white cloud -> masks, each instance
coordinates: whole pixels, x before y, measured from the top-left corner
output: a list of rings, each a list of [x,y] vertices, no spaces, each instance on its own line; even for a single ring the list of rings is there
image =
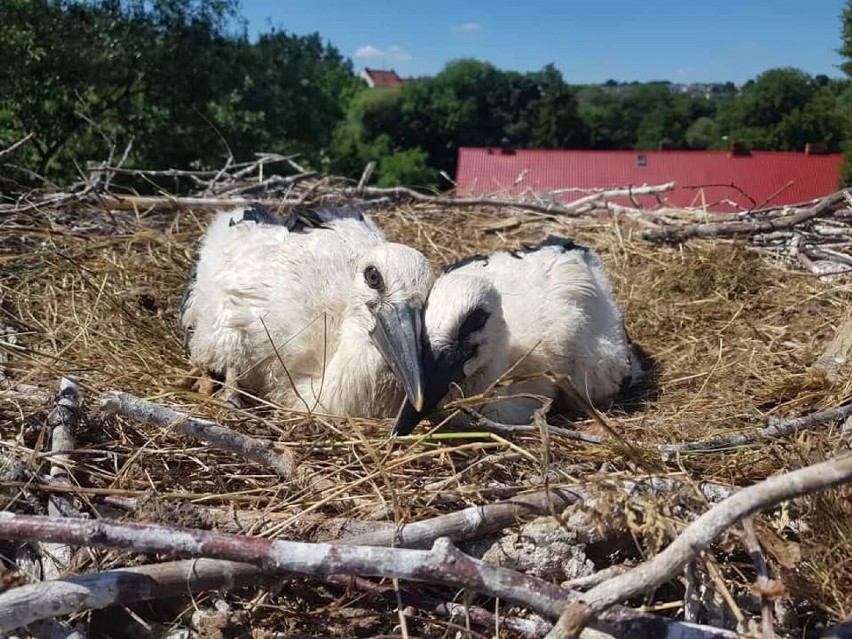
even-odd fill
[[[482,29],[482,24],[475,22],[467,22],[460,25],[453,26],[451,31],[458,33],[469,33],[479,31]]]
[[[384,62],[406,62],[411,60],[412,56],[399,46],[395,45],[382,49],[369,44],[356,49],[353,57],[364,60],[380,60]]]

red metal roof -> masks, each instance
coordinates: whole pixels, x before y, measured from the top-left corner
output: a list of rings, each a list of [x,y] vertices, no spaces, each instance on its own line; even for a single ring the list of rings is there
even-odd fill
[[[403,79],[399,77],[395,70],[378,70],[365,68],[365,73],[368,77],[373,87],[391,87],[403,84]]]
[[[839,187],[843,158],[842,154],[812,155],[803,153],[754,151],[748,156],[735,156],[725,151],[593,151],[571,150],[520,150],[504,152],[499,148],[460,148],[456,175],[459,191],[470,194],[483,194],[504,191],[517,195],[525,191],[537,194],[565,188],[589,189],[663,184],[674,181],[677,189],[662,196],[667,205],[681,207],[707,207],[713,210],[730,211],[804,202],[836,191]],[[585,192],[558,193],[559,200],[569,201],[582,197]],[[637,197],[643,205],[653,205],[657,200],[647,197]]]

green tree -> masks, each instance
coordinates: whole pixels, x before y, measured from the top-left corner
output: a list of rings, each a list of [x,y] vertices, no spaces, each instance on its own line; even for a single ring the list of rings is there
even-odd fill
[[[371,89],[359,95],[350,105],[345,120],[335,130],[331,167],[355,178],[368,160],[381,160],[379,154],[386,151],[392,155],[418,149],[418,154],[405,154],[389,163],[379,162],[376,176],[379,181],[390,179],[383,173],[400,164],[419,165],[420,152],[425,153],[432,181],[439,170],[454,174],[459,146],[498,146],[506,139],[519,146],[550,148],[561,148],[582,145],[585,139],[583,123],[578,115],[575,95],[556,68],[550,65],[537,72],[524,74],[502,71],[490,64],[472,59],[452,61],[437,76],[414,79],[395,89]]]
[[[394,152],[381,158],[378,166],[380,174],[378,185],[389,187],[400,185],[412,187],[432,187],[438,183],[438,173],[427,165],[428,154],[420,148]]]
[[[364,85],[353,74],[351,63],[317,35],[297,36],[278,31],[262,34],[255,44],[233,26],[238,19],[237,0],[0,0],[0,132],[8,142],[32,130],[37,137],[21,158],[26,168],[51,178],[72,179],[86,160],[101,160],[133,141],[127,164],[150,167],[219,167],[231,155],[244,158],[259,150],[303,153],[307,162],[319,166],[328,153],[334,129],[352,98]]]
[[[831,141],[822,139],[831,125],[820,127],[813,121],[817,112],[825,112],[825,100],[830,98],[830,88],[820,89],[812,77],[798,69],[782,68],[766,71],[750,83],[745,84],[740,94],[720,106],[716,122],[721,133],[732,139],[741,139],[756,149],[779,150],[802,150],[801,140],[811,136],[819,136],[808,140],[812,142]],[[812,108],[808,106],[814,98],[818,100]]]
[[[719,140],[720,136],[719,130],[715,121],[712,118],[704,116],[699,118],[692,123],[687,130],[685,135],[686,143],[690,149],[703,150],[711,148]]]
[[[841,16],[841,47],[839,51],[844,60],[840,67],[848,77],[852,77],[852,0],[847,0]]]

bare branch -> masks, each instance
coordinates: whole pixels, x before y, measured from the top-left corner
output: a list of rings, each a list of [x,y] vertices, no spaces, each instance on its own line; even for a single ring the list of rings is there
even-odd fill
[[[292,453],[286,449],[277,454],[271,442],[254,438],[223,427],[211,421],[193,417],[169,408],[140,399],[129,394],[110,390],[100,396],[100,406],[106,412],[120,414],[149,425],[172,430],[205,442],[212,446],[239,455],[275,472],[281,479],[291,479],[296,463]]]
[[[601,584],[585,594],[580,602],[566,608],[549,637],[554,638],[576,637],[589,621],[614,604],[649,591],[672,579],[689,563],[695,560],[701,551],[719,536],[738,522],[762,510],[775,506],[784,501],[836,487],[852,481],[852,454],[843,457],[809,466],[792,472],[776,476],[741,490],[703,514],[687,527],[682,534],[657,556],[626,573]]]
[[[758,575],[755,587],[760,597],[762,629],[762,639],[774,639],[775,635],[774,630],[772,606],[772,600],[769,596],[769,590],[775,584],[772,580],[755,530],[753,518],[745,518],[742,523],[744,533],[743,542],[757,570]]]
[[[35,132],[31,132],[26,135],[9,146],[3,149],[0,149],[0,161],[4,158],[12,155],[34,138]]]
[[[772,417],[767,420],[768,425],[761,429],[733,433],[728,435],[701,441],[658,445],[658,449],[667,454],[716,450],[722,448],[742,446],[766,439],[776,439],[796,433],[800,431],[831,423],[852,415],[852,403],[842,406],[793,419],[781,419]]]
[[[852,404],[841,406],[796,418],[786,419],[771,417],[767,420],[767,426],[763,428],[736,432],[704,440],[676,443],[650,444],[632,441],[625,443],[633,447],[655,449],[667,456],[685,453],[709,452],[723,448],[731,448],[750,444],[767,439],[776,439],[794,434],[803,430],[814,428],[852,416]],[[502,434],[511,434],[526,433],[537,434],[541,431],[537,424],[506,424],[495,422],[472,411],[464,411],[473,416],[477,427]],[[612,443],[617,441],[611,438],[575,430],[552,426],[548,426],[547,430],[549,435],[597,445]]]
[[[194,559],[181,561],[117,569],[89,575],[77,576],[22,586],[0,593],[0,632],[6,632],[42,619],[47,619],[80,612],[87,609],[101,609],[112,605],[182,596],[199,591],[238,587],[256,584],[263,579],[256,567],[249,564],[205,559]]]
[[[570,505],[583,500],[587,497],[587,492],[578,486],[574,487],[548,490],[517,496],[505,501],[470,508],[418,522],[403,525],[394,530],[383,530],[345,538],[340,542],[352,545],[377,546],[395,546],[409,548],[422,548],[430,546],[437,538],[446,537],[456,541],[483,536],[503,529],[522,519],[553,512],[560,512]]]
[[[59,386],[59,392],[56,403],[47,420],[51,431],[51,450],[54,454],[51,459],[50,477],[58,484],[71,485],[67,468],[72,458],[65,452],[75,449],[75,433],[81,408],[78,385],[73,381],[62,377]],[[70,567],[73,553],[69,546],[60,544],[43,544],[42,549],[43,576],[44,580],[57,578]],[[79,515],[72,506],[69,498],[60,494],[50,495],[48,502],[48,513],[53,516]]]
[[[697,224],[691,226],[644,231],[641,236],[646,240],[657,241],[679,242],[694,237],[719,237],[750,236],[761,233],[767,233],[782,230],[786,230],[831,211],[834,206],[844,200],[846,191],[841,191],[830,195],[820,200],[810,208],[792,209],[795,213],[785,217],[767,220]]]
[[[344,194],[352,196],[375,196],[429,203],[439,206],[462,208],[484,207],[489,208],[513,208],[532,211],[549,215],[576,217],[580,214],[580,210],[592,202],[597,202],[610,197],[658,193],[673,190],[674,182],[658,186],[647,186],[607,190],[592,194],[568,204],[545,204],[519,199],[498,199],[490,197],[476,197],[464,198],[427,195],[406,187],[381,188],[377,187],[349,188],[344,190]]]
[[[77,577],[16,588],[0,594],[0,633],[46,616],[57,616],[78,611],[86,607],[103,607],[116,602],[118,597],[152,598],[174,596],[179,583],[182,594],[188,591],[188,581],[200,590],[241,585],[244,579],[255,579],[260,572],[292,572],[323,577],[332,574],[355,574],[416,580],[468,589],[489,594],[536,611],[550,618],[556,618],[565,605],[579,596],[540,579],[473,559],[457,550],[448,539],[437,540],[430,551],[295,542],[246,537],[148,524],[119,523],[21,515],[0,511],[0,538],[16,540],[40,539],[85,546],[125,549],[141,552],[214,557],[225,560],[226,571],[216,567],[223,562],[177,562],[178,568],[158,563],[172,576],[161,589],[152,575],[153,566],[121,569],[87,577]],[[596,628],[621,636],[634,636],[637,628],[655,629],[659,637],[707,639],[714,637],[733,639],[736,635],[724,631],[680,623],[620,607],[616,607],[602,616]],[[192,574],[211,580],[198,586]],[[197,566],[210,567],[203,573]],[[223,584],[223,572],[230,581]]]

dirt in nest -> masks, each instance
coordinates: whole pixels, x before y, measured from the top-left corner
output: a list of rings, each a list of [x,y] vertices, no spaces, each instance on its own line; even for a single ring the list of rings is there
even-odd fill
[[[593,445],[552,437],[546,447],[537,433],[498,438],[478,431],[451,439],[388,444],[386,421],[336,420],[268,408],[233,411],[178,384],[188,370],[176,315],[208,213],[185,211],[123,213],[71,208],[0,223],[2,323],[13,329],[17,343],[4,346],[5,395],[0,403],[0,437],[31,472],[49,472],[45,419],[60,375],[79,377],[88,408],[80,425],[72,472],[80,491],[73,502],[91,516],[99,516],[106,496],[139,501],[136,510],[126,504],[116,512],[135,520],[164,521],[190,527],[215,527],[203,509],[207,506],[275,516],[264,533],[284,538],[307,537],[316,526],[304,525],[311,515],[401,523],[415,521],[544,486],[542,478],[589,462],[602,473],[578,473],[592,485],[608,473],[640,476],[653,471],[740,486],[822,459],[849,446],[835,429],[808,431],[784,439],[702,455],[663,459],[651,451]],[[552,233],[570,237],[597,250],[609,272],[631,336],[654,359],[654,390],[604,414],[610,428],[626,439],[641,443],[689,441],[761,425],[767,416],[790,417],[835,406],[852,396],[850,368],[829,381],[810,368],[850,309],[852,281],[829,282],[774,264],[745,243],[705,240],[678,247],[649,245],[617,222],[537,218],[494,232],[501,211],[447,209],[420,204],[378,211],[375,219],[391,238],[421,248],[437,267],[474,253],[516,248]],[[777,548],[769,557],[797,608],[797,636],[852,612],[852,521],[848,489],[809,499],[794,518],[786,505],[761,518]],[[230,609],[206,622],[205,637],[367,636],[399,633],[396,605],[353,590],[309,580],[282,580],[279,585],[224,594]],[[171,432],[96,413],[98,392],[116,388],[218,420],[229,427],[272,440],[296,454],[304,476],[323,479],[283,484],[262,469]],[[644,527],[633,539],[637,558],[664,545],[683,521],[678,511],[612,502]],[[154,628],[190,628],[192,609],[213,607],[211,596],[134,606],[134,613]],[[725,584],[736,597],[745,596],[755,575],[745,560],[719,545],[709,555],[718,559]],[[412,613],[409,630],[413,636],[443,636],[465,625],[427,613]],[[93,570],[145,562],[145,557],[91,550],[84,567]],[[33,489],[24,500],[18,487],[2,487],[5,506],[25,513],[46,496]],[[118,625],[104,611],[90,618],[119,637],[145,633],[130,614]],[[594,428],[590,420],[551,416],[552,423],[582,430]],[[794,556],[777,549],[793,544],[800,552]],[[457,593],[437,590],[448,601]]]

